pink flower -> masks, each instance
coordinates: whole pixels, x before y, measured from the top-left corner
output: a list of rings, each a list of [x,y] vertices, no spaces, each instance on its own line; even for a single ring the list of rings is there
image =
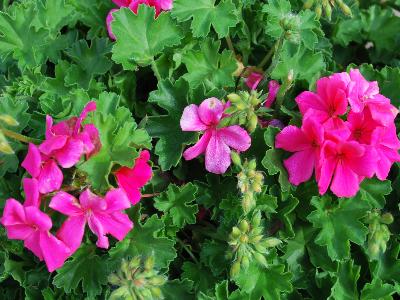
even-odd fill
[[[218,128],[219,123],[224,116],[223,113],[226,107],[218,98],[210,98],[203,101],[199,106],[192,104],[185,108],[180,121],[180,125],[183,131],[194,131],[205,132],[196,144],[185,151],[183,155],[186,160],[190,160],[200,155],[205,152],[205,159],[206,169],[210,172],[217,174],[222,174],[227,170],[231,163],[230,152],[230,148],[240,151],[245,151],[250,147],[251,139],[247,131],[236,125],[222,128]]]
[[[370,111],[367,109],[362,112],[357,113],[350,111],[348,115],[346,124],[349,129],[351,133],[350,139],[357,141],[362,144],[370,145],[372,132],[380,125],[372,119]]]
[[[93,124],[89,124],[82,126],[82,123],[88,114],[90,112],[96,110],[96,103],[93,101],[87,104],[79,117],[73,117],[67,120],[54,125],[53,124],[53,120],[51,116],[46,116],[46,139],[39,147],[40,151],[47,156],[54,157],[63,168],[69,168],[75,165],[80,159],[83,153],[89,157],[99,150],[100,141],[97,128]]]
[[[114,34],[112,32],[111,28],[111,24],[114,19],[113,15],[113,12],[118,11],[118,9],[113,9],[107,14],[106,21],[106,25],[109,36],[112,40],[115,40],[116,38]]]
[[[109,242],[106,235],[110,234],[121,241],[133,227],[133,225],[128,216],[121,211],[130,207],[130,203],[124,191],[120,189],[109,190],[104,199],[94,194],[88,189],[79,196],[79,201],[71,195],[62,191],[56,194],[52,199],[49,206],[53,209],[69,217],[62,225],[56,236],[69,246],[73,253],[80,245],[82,240],[86,223],[88,223],[90,229],[98,238],[96,245],[101,248],[109,248]]]
[[[268,108],[272,106],[275,100],[280,87],[279,83],[277,81],[273,80],[270,80],[268,84],[268,95],[264,104],[264,106]]]
[[[316,83],[317,87],[316,93],[308,91],[303,92],[295,99],[298,105],[301,113],[304,116],[308,110],[312,109],[314,110],[313,114],[315,118],[318,118],[320,123],[324,124],[328,127],[333,128],[340,128],[344,127],[344,122],[338,117],[346,113],[348,101],[347,98],[347,86],[340,77],[334,76],[320,78]]]
[[[129,5],[132,1],[133,0],[113,0],[114,3],[119,7],[128,7]]]
[[[318,173],[318,166],[320,151],[324,141],[324,129],[311,117],[307,117],[303,122],[301,129],[291,125],[286,127],[276,136],[275,145],[276,148],[281,148],[290,152],[296,152],[292,156],[284,161],[284,165],[289,174],[289,180],[292,184],[297,185],[310,179],[314,170]]]
[[[248,77],[247,77],[245,82],[248,87],[252,90],[256,90],[259,84],[263,78],[263,74],[257,72],[254,72],[250,73]]]
[[[400,142],[396,134],[396,128],[393,123],[390,127],[377,127],[373,132],[371,138],[371,143],[375,149],[377,153],[377,164],[376,173],[377,177],[381,180],[385,180],[387,177],[391,168],[392,164],[400,161],[400,156],[398,152],[400,148]]]
[[[28,147],[28,152],[21,166],[25,168],[32,177],[37,179],[39,192],[42,194],[46,194],[60,189],[63,179],[63,173],[57,165],[55,161],[40,153],[38,147],[30,143]]]
[[[22,206],[22,204],[14,199],[7,199],[5,206],[3,216],[0,221],[7,230],[7,236],[9,239],[20,240],[24,240],[24,246],[34,253],[41,261],[44,260],[50,273],[59,267],[61,267],[70,254],[70,249],[61,241],[54,236],[49,232],[52,226],[52,222],[49,216],[42,212],[35,206]]]
[[[40,206],[40,202],[39,185],[37,180],[33,178],[24,178],[22,182],[25,194],[25,199],[24,206],[33,206],[38,207]]]
[[[360,182],[366,177],[372,177],[376,169],[376,152],[372,147],[364,146],[354,141],[326,140],[321,151],[320,164],[320,175],[318,181],[319,190],[321,195],[325,193],[329,186],[332,192],[339,197],[353,197],[359,189]]]
[[[115,174],[119,187],[123,189],[126,193],[131,203],[134,205],[138,203],[141,197],[140,189],[151,179],[152,175],[152,171],[151,167],[148,163],[150,156],[149,151],[145,150],[140,153],[140,155],[135,161],[133,168],[123,167],[117,170]]]

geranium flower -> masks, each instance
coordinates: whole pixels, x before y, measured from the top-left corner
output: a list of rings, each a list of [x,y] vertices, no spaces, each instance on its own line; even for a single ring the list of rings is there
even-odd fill
[[[252,90],[256,90],[259,84],[263,78],[263,74],[256,72],[251,72],[247,78],[246,78],[245,82],[248,87]]]
[[[364,146],[357,142],[353,141],[342,141],[338,140],[326,140],[321,150],[320,161],[320,175],[318,179],[318,185],[321,196],[326,192],[329,186],[332,192],[339,197],[353,197],[359,189],[360,182],[366,177],[370,178],[374,175],[376,168],[376,152],[372,147]]]
[[[123,189],[126,193],[131,203],[134,205],[138,203],[141,197],[140,189],[145,186],[152,176],[152,171],[151,167],[148,163],[150,158],[150,154],[146,149],[140,153],[140,155],[135,161],[133,168],[123,167],[117,170],[115,174],[119,187]]]
[[[56,194],[50,202],[49,207],[69,217],[62,225],[60,229],[57,233],[57,237],[66,243],[74,253],[80,246],[83,236],[86,223],[88,223],[90,229],[98,238],[96,245],[101,248],[109,248],[109,242],[106,235],[110,234],[119,240],[123,239],[129,231],[134,227],[128,216],[121,211],[130,207],[130,203],[125,193],[122,189],[115,189],[108,191],[104,199],[94,194],[88,188],[79,196],[79,201],[73,196],[63,191]]]
[[[314,170],[318,173],[318,167],[320,151],[324,141],[324,130],[322,126],[311,117],[307,117],[303,122],[302,127],[300,128],[291,125],[286,127],[276,136],[275,145],[276,148],[281,148],[290,152],[296,152],[292,156],[284,161],[284,165],[288,172],[289,176],[289,180],[292,184],[297,185],[310,179]]]
[[[28,152],[24,160],[21,165],[32,177],[37,179],[39,192],[42,194],[46,194],[60,189],[63,179],[63,174],[62,172],[54,160],[40,153],[38,147],[31,143],[30,143],[28,147]]]
[[[230,153],[232,148],[238,151],[245,151],[250,147],[251,139],[247,131],[236,125],[222,128],[218,128],[219,123],[224,116],[225,105],[218,98],[210,98],[205,100],[198,106],[193,104],[186,107],[180,121],[180,125],[183,131],[194,131],[205,132],[196,144],[185,151],[183,155],[186,160],[190,160],[200,155],[205,152],[205,163],[207,171],[217,174],[222,174],[227,170],[231,163]]]
[[[49,216],[39,210],[39,208],[35,206],[24,206],[19,202],[11,198],[6,201],[3,216],[0,221],[6,229],[8,238],[11,239],[24,241],[24,246],[34,253],[41,261],[44,260],[49,271],[49,273],[62,266],[71,253],[69,248],[61,241],[54,236],[49,232],[52,226],[52,222]]]
[[[270,80],[268,84],[268,94],[266,100],[264,104],[265,107],[271,107],[275,101],[277,94],[279,90],[280,86],[278,82],[274,80]]]
[[[46,139],[39,147],[40,151],[44,154],[48,156],[54,157],[63,168],[69,168],[75,165],[80,159],[83,153],[89,157],[98,151],[100,146],[99,134],[97,129],[93,124],[89,124],[82,126],[82,123],[87,116],[89,112],[96,110],[96,103],[93,101],[87,104],[79,117],[73,117],[65,121],[60,122],[54,126],[52,116],[46,116]]]
[[[356,113],[352,111],[349,112],[346,123],[347,126],[351,132],[351,139],[363,144],[370,145],[372,132],[380,125],[372,119],[370,111],[366,109],[359,113]]]

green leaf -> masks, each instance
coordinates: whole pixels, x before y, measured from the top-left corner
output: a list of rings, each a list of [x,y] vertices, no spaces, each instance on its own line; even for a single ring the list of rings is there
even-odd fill
[[[136,223],[134,228],[123,240],[119,242],[109,251],[111,262],[115,263],[119,263],[122,258],[133,257],[139,255],[146,257],[154,254],[155,260],[155,266],[158,268],[166,268],[176,256],[176,251],[174,247],[174,241],[165,237],[159,236],[159,233],[164,227],[163,221],[156,216],[158,215],[152,215],[143,225],[140,223]]]
[[[355,41],[359,43],[362,41],[362,36],[360,33],[362,30],[362,24],[360,19],[356,18],[352,18],[350,19],[340,19],[334,28],[333,37],[334,41],[342,46],[348,46],[350,42]]]
[[[181,281],[176,279],[174,280],[168,281],[167,283],[162,286],[163,297],[164,296],[166,300],[173,300],[180,299],[195,300],[194,296],[191,292],[193,284],[193,282],[187,279]]]
[[[290,43],[285,42],[279,57],[279,60],[276,66],[271,75],[274,79],[282,81],[287,78],[290,71],[293,70],[294,80],[306,80],[310,85],[317,77],[318,79],[325,68],[325,65],[322,53],[318,52],[312,52],[312,51],[300,46],[300,47]]]
[[[155,148],[155,152],[159,157],[159,164],[164,171],[169,170],[172,166],[176,166],[181,158],[184,146],[195,141],[196,135],[191,132],[183,132],[180,127],[180,119],[184,109],[188,104],[188,85],[186,81],[181,78],[173,84],[170,80],[165,80],[158,83],[158,90],[151,93],[148,101],[156,104],[166,110],[168,114],[159,116],[152,116],[148,118],[148,122],[146,128],[151,136],[159,138]]]
[[[159,196],[155,198],[154,206],[159,210],[172,215],[173,223],[176,226],[180,228],[184,227],[185,224],[194,224],[196,221],[196,213],[198,212],[198,208],[197,204],[192,204],[196,196],[197,188],[194,184],[189,183],[181,187],[174,185],[170,184],[167,191],[163,193]]]
[[[374,278],[371,283],[367,283],[362,290],[360,299],[363,300],[389,300],[394,299],[390,296],[393,295],[396,291],[396,290],[394,286],[389,284],[383,283],[382,280]]]
[[[98,108],[92,119],[88,118],[88,122],[92,123],[98,128],[102,147],[100,151],[78,167],[88,175],[90,182],[95,189],[100,190],[106,190],[109,186],[108,177],[114,164],[132,167],[135,159],[138,155],[136,147],[151,147],[150,138],[143,129],[137,129],[137,125],[131,116],[131,113],[126,107],[114,107],[118,106],[119,99],[115,94],[103,92],[100,96],[98,102]],[[114,108],[108,107],[113,102]],[[110,110],[110,113],[103,110]]]
[[[331,290],[331,295],[328,299],[343,300],[351,300],[358,299],[357,281],[360,276],[360,271],[361,267],[354,264],[354,260],[349,260],[341,263],[339,265],[336,275],[337,276],[336,281]]]
[[[366,177],[361,184],[360,188],[360,192],[362,201],[366,201],[370,206],[372,208],[377,208],[382,209],[384,206],[386,201],[385,196],[390,194],[392,190],[391,183],[389,180],[381,181],[375,178],[367,179]]]
[[[338,203],[332,203],[332,198],[326,195],[322,197],[312,197],[311,204],[317,209],[308,215],[307,219],[313,223],[314,227],[321,229],[315,241],[318,245],[327,246],[328,254],[332,260],[342,260],[350,257],[350,241],[360,245],[364,243],[368,230],[360,220],[361,218],[365,217],[369,208],[368,203],[357,197],[346,199],[347,198],[337,199]]]
[[[293,238],[295,235],[293,228],[293,225],[295,217],[292,213],[299,203],[299,200],[291,195],[290,195],[286,201],[280,203],[280,205],[284,207],[279,207],[277,217],[281,219],[284,225],[283,229],[279,231],[279,234],[283,237]]]
[[[205,293],[214,287],[216,280],[208,268],[204,268],[202,265],[193,263],[188,261],[184,261],[182,268],[182,279],[187,279],[193,282],[194,286],[196,292],[201,292]]]
[[[269,126],[264,133],[264,137],[266,144],[272,149],[268,149],[262,161],[262,164],[267,171],[269,175],[275,175],[279,173],[279,177],[278,180],[281,186],[283,192],[289,191],[291,186],[288,180],[287,172],[282,162],[283,160],[283,155],[284,151],[280,149],[275,149],[274,144],[275,146],[275,137],[280,130],[275,127]]]
[[[235,279],[236,282],[243,292],[249,295],[249,299],[260,300],[262,297],[267,300],[277,300],[281,299],[282,294],[292,290],[291,279],[291,274],[287,272],[284,272],[284,265],[273,265],[265,269],[255,262],[251,262],[249,267],[246,271],[242,270]]]
[[[154,8],[139,4],[138,13],[134,14],[129,8],[122,8],[113,14],[114,20],[111,25],[113,34],[116,36],[116,42],[113,48],[113,58],[117,63],[121,63],[125,69],[131,70],[135,69],[136,65],[142,66],[146,66],[150,64],[154,61],[154,57],[160,54],[165,48],[179,44],[184,35],[178,25],[174,22],[169,13],[161,13],[156,19]]]
[[[206,240],[201,246],[200,259],[203,264],[210,268],[213,274],[217,276],[224,272],[228,263],[228,261],[225,257],[226,252],[228,248],[228,244],[226,242],[222,242],[215,240]]]
[[[211,24],[220,38],[225,37],[229,34],[229,28],[234,27],[238,22],[236,7],[231,0],[223,0],[218,3],[218,5],[215,5],[215,0],[175,0],[172,11],[172,15],[177,18],[180,22],[190,20],[188,19],[193,19],[191,26],[194,37],[205,37],[209,34]]]
[[[400,255],[399,257],[400,249],[400,244],[396,239],[392,239],[388,244],[385,252],[381,254],[378,260],[370,263],[370,267],[371,271],[375,278],[379,278],[384,282],[397,282],[397,279],[400,278]]]
[[[82,288],[85,293],[87,293],[88,297],[94,297],[102,293],[102,285],[107,284],[107,277],[110,272],[106,260],[95,254],[96,247],[93,245],[82,245],[76,252],[71,259],[66,262],[63,267],[57,270],[57,275],[54,277],[53,284],[59,288],[61,288],[67,293],[69,293],[77,288],[80,283],[82,284]]]
[[[220,41],[214,41],[210,39],[207,39],[201,43],[200,50],[191,50],[184,54],[182,60],[189,72],[183,76],[189,83],[192,88],[195,88],[204,83],[206,87],[210,89],[215,88],[232,87],[234,84],[233,74],[238,67],[231,51],[225,49],[220,55],[219,51],[221,43]]]

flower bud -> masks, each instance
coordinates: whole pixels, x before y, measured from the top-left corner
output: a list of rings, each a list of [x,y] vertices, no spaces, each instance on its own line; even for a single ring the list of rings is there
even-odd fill
[[[150,256],[145,260],[144,267],[146,271],[148,270],[152,270],[154,267],[154,263],[155,263],[153,254],[152,256]]]
[[[232,151],[231,154],[231,158],[233,163],[238,166],[241,166],[241,159],[239,153],[235,151]]]
[[[232,229],[232,233],[231,233],[233,238],[238,238],[241,234],[241,232],[238,227],[234,226]]]
[[[163,285],[166,281],[164,277],[159,275],[159,276],[152,277],[149,281],[150,284],[157,286]]]
[[[249,225],[247,221],[246,220],[242,220],[239,224],[239,229],[242,230],[240,231],[244,233],[248,232],[249,228]]]
[[[315,0],[308,0],[304,3],[303,8],[306,9],[310,9],[313,5]]]
[[[350,8],[341,0],[336,0],[336,1],[338,4],[343,13],[348,16],[352,16],[352,12]]]
[[[110,275],[109,274],[108,281],[109,283],[113,285],[120,285],[121,282],[119,277],[115,274],[114,273]]]
[[[321,19],[320,18],[322,14],[322,6],[319,4],[318,4],[315,9],[315,14],[316,12],[317,19]]]
[[[247,235],[241,235],[239,241],[240,239],[241,244],[242,242],[243,244],[248,243],[249,239]]]
[[[232,278],[237,276],[239,274],[240,270],[240,263],[239,261],[235,261],[232,266],[230,271],[230,275]]]
[[[244,256],[241,261],[241,266],[244,270],[248,269],[249,265],[249,258],[246,256]]]
[[[249,242],[253,244],[257,244],[258,242],[262,240],[263,236],[264,235],[254,235],[256,236],[252,236],[249,241]]]
[[[10,126],[17,126],[19,125],[18,121],[13,118],[12,116],[5,114],[1,114],[0,116],[0,120],[6,124]]]
[[[281,240],[278,239],[273,237],[268,237],[270,238],[266,238],[263,242],[263,245],[268,248],[274,247],[280,244],[281,244]]]
[[[329,0],[323,0],[323,9],[324,7],[325,14],[329,21],[330,19],[331,21],[332,9],[328,1]]]
[[[256,161],[257,160],[253,159],[249,161],[248,165],[248,169],[254,171],[256,168]],[[254,177],[254,174],[253,175]]]
[[[0,141],[0,153],[9,154],[13,154],[14,152],[10,145],[9,145],[7,141]]]
[[[157,287],[152,287],[154,288],[151,288],[152,299],[158,299],[162,298],[162,293],[161,289]]]
[[[227,97],[230,102],[234,103],[242,101],[241,100],[241,98],[238,94],[232,93],[227,96]]]
[[[258,119],[257,115],[253,114],[250,119],[247,128],[249,132],[253,132],[256,128],[258,123]]]
[[[262,266],[267,267],[268,264],[267,263],[265,256],[257,252],[256,252],[254,253],[253,254],[253,255],[257,262],[259,262]]]
[[[390,213],[386,213],[382,214],[382,215],[380,219],[381,223],[388,224],[389,224],[393,223],[394,219],[392,214]]]
[[[251,224],[253,228],[258,227],[259,227],[259,226],[261,222],[261,212],[258,210],[253,216],[251,222]]]

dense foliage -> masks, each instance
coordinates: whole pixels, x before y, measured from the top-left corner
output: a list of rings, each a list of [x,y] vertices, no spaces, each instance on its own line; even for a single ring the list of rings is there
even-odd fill
[[[350,300],[394,299],[400,295],[400,204],[400,163],[397,115],[400,103],[400,0],[25,0],[15,1],[1,0],[0,5],[0,241],[0,299],[260,299],[321,299]]]

